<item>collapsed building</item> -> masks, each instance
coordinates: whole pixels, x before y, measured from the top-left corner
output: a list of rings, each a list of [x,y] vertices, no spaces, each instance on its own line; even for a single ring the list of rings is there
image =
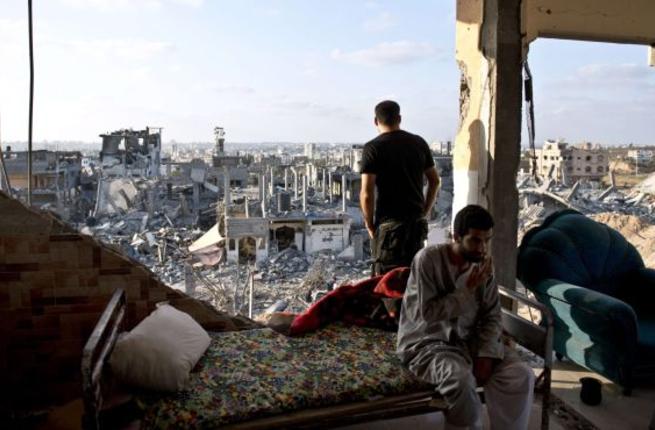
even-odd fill
[[[100,161],[104,176],[117,176],[156,177],[160,176],[161,152],[161,128],[147,127],[143,130],[137,130],[125,129],[99,135],[102,139],[102,149],[100,153]]]
[[[357,156],[334,158],[329,162],[316,151],[313,159],[289,157],[290,164],[282,164],[279,156],[261,153],[254,157],[227,152],[225,144],[225,129],[217,126],[214,130],[214,144],[209,152],[195,154],[198,158],[184,160],[161,157],[163,174],[159,177],[138,176],[143,170],[129,161],[126,168],[118,160],[138,160],[119,151],[112,158],[104,155],[93,216],[80,225],[82,230],[119,247],[128,255],[148,265],[168,284],[189,291],[189,283],[200,276],[206,282],[225,285],[227,289],[236,288],[227,274],[236,266],[244,268],[265,263],[271,257],[290,249],[312,260],[326,254],[342,261],[361,262],[366,266],[367,235],[363,234],[363,223],[357,206],[361,181],[359,173],[341,164],[343,160],[356,163]],[[122,131],[107,136],[107,140],[127,142],[126,133]],[[351,274],[361,278],[363,268],[358,263]],[[348,148],[348,154],[355,154],[358,149]]]
[[[74,204],[80,195],[82,182],[82,153],[75,151],[59,151],[37,150],[32,152],[32,201],[35,206],[45,208],[50,207],[55,208],[60,212],[65,212],[65,208]],[[6,173],[5,184],[6,189],[15,189],[20,197],[26,196],[28,189],[28,151],[12,151],[10,146],[2,153],[3,168]]]

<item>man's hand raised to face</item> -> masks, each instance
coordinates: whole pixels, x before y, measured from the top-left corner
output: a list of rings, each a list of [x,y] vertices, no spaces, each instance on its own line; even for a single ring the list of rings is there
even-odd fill
[[[474,266],[466,282],[466,286],[469,290],[474,291],[487,283],[492,275],[493,271],[493,265],[491,257],[487,257],[482,263]]]

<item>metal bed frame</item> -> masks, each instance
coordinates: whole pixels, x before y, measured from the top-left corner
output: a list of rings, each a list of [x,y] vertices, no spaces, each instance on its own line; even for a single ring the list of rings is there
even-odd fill
[[[331,428],[344,425],[423,414],[445,410],[447,406],[444,399],[437,392],[424,390],[403,395],[383,397],[366,401],[300,410],[259,419],[230,424],[223,428],[229,429],[310,428]],[[82,420],[84,429],[97,430],[106,428],[101,418],[104,403],[103,394],[103,371],[115,344],[119,333],[123,327],[126,313],[126,302],[125,291],[117,288],[83,349],[82,370],[84,413]],[[504,331],[519,344],[544,359],[544,368],[537,380],[538,389],[542,395],[541,429],[548,429],[549,423],[550,389],[552,362],[552,348],[553,332],[552,317],[548,309],[539,303],[506,288],[499,287],[499,292],[510,304],[509,308],[503,307],[502,316]],[[517,302],[521,302],[541,312],[542,320],[539,325],[518,316],[513,311]]]

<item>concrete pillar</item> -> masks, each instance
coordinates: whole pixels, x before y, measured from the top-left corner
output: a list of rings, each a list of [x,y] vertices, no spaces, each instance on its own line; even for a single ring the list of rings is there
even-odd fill
[[[258,198],[260,201],[263,200],[264,196],[262,180],[261,179],[261,175],[259,175],[258,178]]]
[[[196,222],[199,215],[200,197],[200,184],[198,183],[193,183],[193,210],[194,222]]]
[[[518,201],[516,181],[520,152],[522,77],[521,0],[493,0],[473,1],[459,0],[457,4],[456,43],[456,57],[461,71],[460,94],[460,126],[456,136],[453,157],[453,175],[455,191],[453,205],[453,217],[466,204],[478,204],[489,209],[496,221],[492,250],[498,283],[513,289],[515,285]]]
[[[261,186],[262,190],[262,201],[268,200],[267,199],[268,195],[267,190],[266,178],[266,174],[261,174],[260,177]]]
[[[347,196],[346,189],[347,179],[345,174],[342,174],[341,190],[342,196],[342,211],[346,213],[347,207]]]
[[[333,201],[333,174],[330,170],[328,173],[328,190],[329,202],[332,203]]]
[[[270,173],[269,194],[272,197],[274,194],[274,170],[271,166]]]
[[[250,217],[249,210],[249,201],[248,196],[245,196],[244,199],[244,205],[245,213],[245,217],[248,218]]]
[[[298,186],[298,172],[296,169],[292,168],[293,177],[294,185],[294,198],[296,201],[299,197]]]
[[[267,217],[267,200],[265,199],[261,201],[262,217],[265,218]]]
[[[186,198],[186,197],[183,193],[179,193],[180,207],[180,212],[182,216],[187,216],[189,213],[188,204]]]
[[[230,189],[230,176],[229,167],[225,166],[223,167],[224,185],[224,203],[226,210],[230,206],[231,202]]]
[[[307,180],[307,185],[311,185],[311,164],[307,164],[305,167],[305,175],[308,179]]]
[[[287,191],[288,189],[288,168],[285,168],[284,171],[284,190]]]
[[[325,198],[326,192],[326,170],[322,168],[321,190],[321,191],[323,194],[323,198]]]
[[[610,182],[612,187],[616,187],[616,182],[614,170],[610,170],[609,176],[610,178]]]
[[[332,172],[328,172],[328,196],[330,199],[330,203],[332,203],[332,201],[334,193],[334,182],[332,176]]]
[[[302,199],[302,210],[303,212],[307,212],[307,196],[308,182],[308,178],[307,176],[303,176],[303,180]]]

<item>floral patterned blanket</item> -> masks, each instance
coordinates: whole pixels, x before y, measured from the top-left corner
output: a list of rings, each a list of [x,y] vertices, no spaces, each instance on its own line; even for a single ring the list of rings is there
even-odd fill
[[[171,395],[152,394],[139,397],[138,401],[145,411],[142,428],[213,428],[230,423],[261,418],[301,409],[327,406],[391,395],[404,394],[428,388],[414,379],[394,355],[396,334],[375,329],[334,324],[303,337],[290,338],[268,329],[218,333],[211,333],[212,343],[192,373],[189,390]]]

